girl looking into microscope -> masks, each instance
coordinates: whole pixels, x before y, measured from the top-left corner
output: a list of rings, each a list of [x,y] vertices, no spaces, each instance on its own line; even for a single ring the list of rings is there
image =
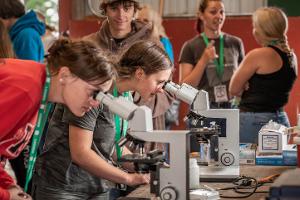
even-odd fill
[[[58,40],[50,49],[47,58],[48,66],[33,61],[13,59],[0,58],[0,97],[1,101],[0,106],[0,156],[1,160],[0,169],[0,199],[4,200],[15,199],[13,200],[30,199],[32,198],[4,171],[3,167],[6,159],[11,159],[17,157],[27,145],[31,138],[37,148],[41,134],[48,117],[49,109],[51,106],[51,102],[55,102],[65,104],[74,116],[82,116],[94,106],[98,106],[100,104],[92,98],[95,91],[106,91],[111,85],[111,80],[115,75],[114,65],[102,56],[93,44],[86,42],[72,42],[68,40]],[[32,169],[34,165],[35,155],[37,149],[31,147],[30,158],[28,166]]]
[[[112,165],[110,162],[118,156],[130,153],[125,149],[123,150],[115,147],[115,143],[116,137],[120,137],[126,130],[127,123],[117,116],[113,116],[105,106],[100,105],[99,107],[91,109],[87,114],[82,117],[76,117],[65,107],[60,106],[56,108],[48,130],[44,151],[42,152],[37,161],[33,187],[34,192],[33,196],[37,199],[64,199],[68,198],[73,199],[108,199],[110,187],[107,182],[119,183],[132,186],[149,183],[149,176],[136,173],[128,173]],[[115,97],[122,95],[130,99],[130,92],[138,92],[143,101],[149,101],[156,93],[163,92],[162,88],[164,83],[169,79],[173,69],[173,65],[163,49],[153,42],[145,41],[141,41],[132,45],[121,58],[117,67],[118,77],[114,83],[110,91]]]

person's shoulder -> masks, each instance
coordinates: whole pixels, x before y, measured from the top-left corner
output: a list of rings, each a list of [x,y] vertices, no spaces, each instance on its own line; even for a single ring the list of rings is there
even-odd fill
[[[194,47],[198,46],[199,42],[201,42],[199,35],[198,35],[194,36],[194,37],[189,39],[186,41],[185,41],[183,46],[186,47]]]
[[[27,28],[22,29],[16,37],[16,38],[20,38],[22,40],[34,40],[38,39],[38,40],[42,41],[40,33],[33,28],[29,27],[25,27]]]
[[[260,54],[263,56],[266,56],[271,55],[277,52],[272,48],[270,47],[258,47],[260,48],[256,48],[252,50],[253,54],[261,55]]]
[[[9,66],[10,69],[14,69],[17,73],[21,71],[21,74],[23,70],[20,69],[24,69],[24,71],[32,70],[32,72],[37,71],[35,72],[45,71],[45,64],[40,63],[32,60],[26,60],[15,58],[7,58],[3,60],[3,61],[0,65],[1,66],[2,64],[8,66]]]
[[[45,64],[40,63],[32,60],[12,59],[5,59],[3,68],[6,72],[7,73],[12,75],[11,77],[25,81],[26,81],[30,82],[35,81],[43,79],[40,77],[45,77]]]
[[[135,32],[133,37],[137,37],[138,35],[142,38],[139,39],[147,39],[156,38],[156,35],[153,34],[153,25],[151,23],[147,23],[137,20],[135,20],[132,24],[134,28]]]
[[[187,40],[186,43],[194,43],[200,41],[200,36],[198,34],[193,37]]]
[[[81,39],[84,41],[88,41],[93,42],[97,40],[97,36],[98,32],[93,32],[95,33],[91,33],[82,37]]]
[[[41,94],[41,89],[43,86],[44,81],[46,74],[45,69],[45,65],[37,62],[28,60],[10,59],[5,59],[4,64],[0,64],[0,76],[3,77],[7,81],[3,82],[8,88],[16,88],[19,92],[23,92],[30,96],[33,99],[38,99],[39,94]]]
[[[224,36],[225,40],[226,40],[232,43],[242,43],[242,39],[239,37],[231,34],[225,33],[224,32]]]
[[[265,47],[258,47],[260,48],[256,48],[251,50],[247,53],[247,57],[253,59],[257,60],[264,59],[264,60],[268,58],[268,57],[272,57],[274,52],[272,49],[273,48]]]
[[[232,40],[241,40],[241,38],[235,35],[230,34],[228,33],[224,33],[224,37],[225,37]]]

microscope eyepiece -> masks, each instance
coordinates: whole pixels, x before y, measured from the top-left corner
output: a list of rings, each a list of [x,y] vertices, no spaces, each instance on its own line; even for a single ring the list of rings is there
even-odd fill
[[[92,95],[92,96],[95,101],[98,94],[100,91],[101,90],[97,90],[93,92]]]
[[[166,85],[172,81],[169,80],[165,82],[162,88],[163,89],[165,89]]]

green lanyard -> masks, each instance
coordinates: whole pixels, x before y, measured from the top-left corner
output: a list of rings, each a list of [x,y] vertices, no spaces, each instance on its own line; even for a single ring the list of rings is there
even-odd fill
[[[47,67],[46,68],[46,78],[43,91],[43,94],[40,106],[38,113],[38,117],[31,143],[30,154],[29,158],[27,171],[26,178],[25,189],[24,187],[25,192],[27,191],[28,187],[28,185],[32,177],[33,170],[37,155],[37,152],[41,137],[43,133],[44,127],[48,117],[49,112],[51,108],[51,104],[47,102],[48,95],[50,87],[50,74]]]
[[[217,74],[221,81],[222,79],[222,78],[224,71],[224,39],[223,34],[220,34],[220,42],[219,63],[218,61],[215,57],[214,62],[216,66],[216,70]],[[204,41],[207,47],[209,45],[209,41],[208,38],[204,32],[200,34],[202,35],[200,36],[202,36]]]
[[[116,135],[115,136],[116,148],[117,156],[118,160],[122,155],[122,149],[120,147],[117,143],[121,138],[126,136],[128,126],[128,122],[126,120],[119,118],[121,117],[115,114],[114,116],[115,124]],[[130,92],[125,92],[121,95],[124,97],[129,100],[132,100],[132,98],[130,94]],[[113,93],[114,97],[118,97],[118,92],[115,84],[114,86]],[[121,127],[122,125],[122,129]]]

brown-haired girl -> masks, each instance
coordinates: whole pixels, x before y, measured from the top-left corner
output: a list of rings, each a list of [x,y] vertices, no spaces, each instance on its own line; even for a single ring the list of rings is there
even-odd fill
[[[114,69],[114,64],[105,59],[91,43],[87,42],[73,42],[66,40],[58,40],[49,51],[49,55],[47,58],[48,66],[33,61],[12,59],[1,59],[0,62],[0,121],[0,156],[1,160],[16,158],[30,140],[33,134],[33,140],[37,147],[39,142],[38,136],[43,132],[50,106],[50,102],[62,103],[66,105],[75,116],[82,116],[93,107],[100,105],[93,97],[95,92],[100,90],[105,91],[111,86],[112,80],[115,74]],[[2,164],[0,170],[0,182],[2,183],[0,189],[0,199],[6,200],[13,199],[31,199],[13,180],[9,175],[5,173]],[[35,160],[33,152],[29,157],[30,162]]]

